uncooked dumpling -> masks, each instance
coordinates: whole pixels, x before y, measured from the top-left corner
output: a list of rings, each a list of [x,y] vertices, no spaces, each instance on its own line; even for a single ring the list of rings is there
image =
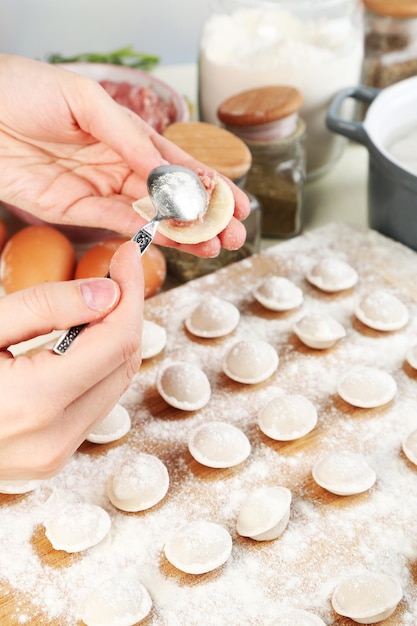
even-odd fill
[[[404,453],[411,462],[417,465],[417,430],[414,430],[408,434],[403,441],[402,448]]]
[[[315,264],[307,274],[307,280],[312,284],[323,291],[328,292],[336,292],[351,288],[358,282],[358,275],[355,269],[348,264],[347,262],[337,258],[329,257],[321,260]]]
[[[285,311],[293,309],[300,306],[303,301],[303,291],[287,278],[278,276],[271,276],[263,281],[253,292],[254,297],[261,305],[270,310],[277,311]]]
[[[391,375],[381,370],[367,366],[356,366],[349,370],[340,380],[337,387],[338,392],[342,399],[354,406],[361,408],[374,408],[385,404],[392,400],[395,395],[397,388],[396,382]]]
[[[258,424],[263,433],[274,440],[285,441],[297,439],[309,433],[317,424],[317,412],[313,404],[306,397],[294,394],[295,395],[285,395],[277,397],[269,401],[261,410],[258,417]]]
[[[159,502],[166,495],[169,485],[169,477],[167,469],[160,459],[153,455],[139,452],[133,459],[126,461],[115,470],[109,480],[107,487],[108,496],[113,505],[122,510],[130,512],[142,511],[150,508]]]
[[[143,320],[142,341],[142,359],[148,359],[153,357],[160,353],[165,348],[167,340],[167,334],[165,328],[158,324],[149,320]]]
[[[189,362],[177,361],[171,361],[163,364],[160,368],[157,375],[156,385],[160,394],[165,401],[172,406],[179,409],[191,411],[198,410],[207,404],[211,395],[211,390],[210,383],[205,373],[197,366]]]
[[[249,440],[241,430],[234,426],[225,422],[217,421],[213,421],[204,423],[192,430],[188,442],[189,450],[194,459],[203,465],[214,468],[225,468],[237,465],[244,461],[250,455],[251,447]]]
[[[271,344],[263,340],[240,340],[230,347],[225,354],[223,361],[223,371],[231,379],[244,384],[255,384],[263,381],[270,377],[276,370],[279,362],[278,354]]]
[[[355,309],[355,315],[362,323],[373,329],[381,331],[390,331],[399,330],[407,324],[409,317],[408,309],[400,299],[388,290],[380,289],[369,292],[359,303]]]
[[[409,365],[415,369],[417,369],[417,343],[409,348],[406,354],[406,360]]]
[[[185,321],[185,325],[188,331],[196,336],[204,338],[212,338],[224,336],[232,332],[236,327],[239,321],[240,315],[239,310],[231,303],[215,296],[210,296],[204,298],[191,312]]]
[[[97,424],[87,437],[87,441],[94,443],[102,444],[114,441],[122,437],[129,432],[131,425],[131,420],[127,409],[120,404],[116,404],[115,406],[103,420]]]
[[[107,512],[99,506],[87,503],[73,503],[62,508],[56,513],[52,515],[44,522],[45,534],[55,550],[63,550],[69,553],[76,553],[87,549],[97,544],[106,536],[110,529],[111,525],[111,521]]]
[[[139,581],[123,576],[115,576],[104,581],[89,594],[83,604],[80,615],[81,619],[86,626],[134,626],[145,618],[150,612],[152,605],[152,600],[146,588]]]
[[[40,480],[0,480],[0,493],[9,494],[22,494],[30,492],[35,490],[41,485],[42,481]]]
[[[368,490],[374,485],[376,478],[376,473],[369,465],[363,455],[346,451],[338,451],[340,452],[331,453],[323,457],[315,463],[312,472],[313,478],[317,484],[332,493],[343,496],[361,493]]]
[[[161,234],[178,243],[194,244],[209,240],[217,235],[226,228],[232,217],[234,212],[234,197],[231,189],[227,182],[220,177],[218,177],[205,214],[203,217],[199,218],[192,222],[184,222],[178,223],[178,221],[166,219],[160,222],[158,230]],[[133,203],[133,207],[141,216],[147,220],[152,219],[155,214],[155,210],[149,196]]]
[[[232,539],[227,530],[218,524],[203,520],[196,520],[188,523],[176,530],[166,543],[164,549],[165,555],[169,562],[181,571],[191,574],[202,574],[213,570],[224,564],[230,556],[232,548]]]
[[[335,611],[340,615],[348,617],[356,622],[363,624],[372,624],[380,622],[392,615],[401,599],[403,594],[401,586],[395,578],[381,573],[364,573],[348,579],[339,584],[334,591],[332,598],[332,604]]]
[[[307,346],[314,349],[327,349],[333,346],[339,340],[346,336],[345,328],[336,320],[330,316],[316,313],[306,315],[297,321],[294,325],[293,329],[298,338]]]
[[[268,626],[326,626],[322,619],[311,612],[299,609],[289,609],[287,610],[280,610],[280,616],[272,621]]]
[[[292,497],[290,490],[284,487],[261,487],[252,492],[244,502],[241,508],[237,519],[236,530],[242,536],[249,537],[257,541],[268,541],[278,538],[284,531],[288,524],[290,513],[290,508]]]

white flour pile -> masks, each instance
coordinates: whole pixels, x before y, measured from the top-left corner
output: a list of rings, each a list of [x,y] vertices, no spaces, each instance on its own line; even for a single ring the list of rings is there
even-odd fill
[[[338,621],[329,601],[337,583],[368,570],[392,575],[399,579],[405,595],[393,616],[383,626],[414,626],[417,622],[417,468],[408,462],[401,450],[402,439],[417,426],[417,372],[403,362],[408,347],[417,341],[417,255],[371,232],[358,232],[345,227],[333,225],[274,247],[268,252],[147,301],[147,317],[167,328],[168,345],[162,354],[145,363],[122,401],[132,417],[132,430],[122,441],[102,446],[86,443],[60,474],[26,496],[0,496],[0,623],[9,626],[28,624],[79,625],[79,609],[88,592],[109,577],[133,572],[148,590],[154,603],[150,615],[142,622],[148,626],[268,626],[283,606],[308,610],[320,616],[328,626]],[[233,537],[232,555],[220,569],[196,577],[178,572],[162,555],[165,541],[178,526],[195,519],[205,519],[223,525]],[[132,514],[116,510],[106,496],[106,483],[114,468],[138,450],[157,455],[167,466],[171,480],[167,494],[159,504],[145,512]],[[44,535],[42,520],[57,507],[81,500],[102,506],[111,515],[112,529],[102,543],[78,555],[54,552]],[[239,508],[249,492],[260,485],[280,485],[292,490],[290,525],[276,541],[258,543],[238,536],[235,526]],[[253,446],[249,458],[231,470],[214,470],[198,465],[187,450],[188,434],[198,423],[221,419],[242,429]],[[202,410],[188,413],[167,406],[155,389],[156,370],[165,358],[188,360],[205,370],[212,387],[212,399]],[[322,453],[346,449],[364,454],[377,475],[375,486],[361,495],[342,497],[331,495],[312,481],[311,468]],[[285,392],[304,394],[317,408],[318,424],[312,432],[297,441],[281,443],[267,438],[257,426],[257,413],[269,400]],[[227,347],[236,340],[249,337],[265,339],[275,346],[281,359],[276,373],[263,384],[247,386],[228,380],[221,370],[221,359]],[[393,402],[377,409],[354,409],[336,395],[337,382],[349,366],[361,363],[376,366],[392,374],[399,388]],[[184,328],[183,319],[209,290],[234,303],[242,315],[236,330],[227,337],[209,340],[192,337]],[[392,290],[408,308],[411,320],[403,330],[392,333],[373,332],[355,320],[352,312],[357,301],[372,288],[382,286]],[[331,313],[345,328],[348,334],[332,349],[321,351],[306,348],[292,333],[293,323],[306,312]],[[304,291],[304,305],[288,313],[273,313],[254,301],[252,290],[266,275],[276,272],[293,280]],[[359,272],[359,282],[353,289],[333,295],[321,292],[305,280],[306,273],[318,259],[331,255],[347,261]]]

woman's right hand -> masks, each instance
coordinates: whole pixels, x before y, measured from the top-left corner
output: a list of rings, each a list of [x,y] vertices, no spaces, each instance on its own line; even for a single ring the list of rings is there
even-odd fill
[[[142,332],[144,289],[139,249],[136,243],[128,242],[121,246],[114,256],[111,265],[111,279],[100,278],[58,283],[44,283],[0,298],[0,386],[1,390],[0,437],[0,480],[13,479],[41,479],[56,474],[84,440],[95,424],[105,417],[129,385],[140,366],[140,353]],[[57,329],[65,329],[79,323],[89,323],[65,355],[58,355],[49,350],[13,357],[8,348],[12,345]]]

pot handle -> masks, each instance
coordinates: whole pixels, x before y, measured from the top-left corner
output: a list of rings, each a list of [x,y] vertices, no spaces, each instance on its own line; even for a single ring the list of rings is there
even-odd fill
[[[330,105],[326,118],[327,127],[331,130],[339,134],[343,135],[364,145],[368,143],[368,137],[361,122],[350,121],[340,118],[338,112],[344,100],[349,97],[365,103],[371,103],[381,91],[380,89],[366,87],[364,86],[357,86],[355,87],[349,87],[342,90],[336,95]]]

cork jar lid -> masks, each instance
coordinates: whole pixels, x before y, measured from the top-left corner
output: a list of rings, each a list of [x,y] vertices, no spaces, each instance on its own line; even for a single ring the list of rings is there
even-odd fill
[[[374,13],[384,16],[404,18],[411,17],[417,17],[417,4],[416,0],[363,0],[365,8]]]
[[[164,130],[163,135],[168,139],[204,164],[233,180],[239,179],[249,171],[252,160],[251,152],[243,140],[239,138],[229,131],[209,123],[188,121],[173,123]]]
[[[259,88],[247,90],[237,94],[223,101],[218,108],[217,113],[219,120],[228,126],[252,126],[264,124],[280,120],[293,114],[299,111],[303,103],[303,96],[299,90],[291,86],[267,86]]]

